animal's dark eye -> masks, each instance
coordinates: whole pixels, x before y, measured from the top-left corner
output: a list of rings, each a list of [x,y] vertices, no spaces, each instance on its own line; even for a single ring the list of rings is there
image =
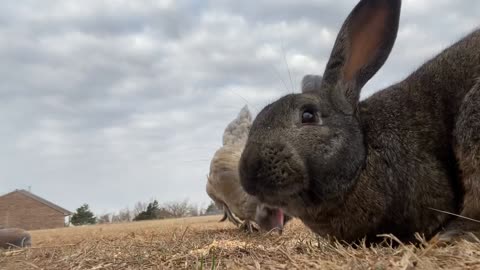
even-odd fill
[[[302,123],[305,124],[312,124],[317,122],[317,117],[315,113],[311,110],[304,110],[302,113]]]

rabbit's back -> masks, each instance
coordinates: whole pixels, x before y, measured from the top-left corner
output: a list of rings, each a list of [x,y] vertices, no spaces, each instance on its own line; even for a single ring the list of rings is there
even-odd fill
[[[378,188],[388,195],[383,197],[390,200],[382,203],[387,213],[379,226],[385,227],[385,231],[392,231],[391,228],[406,228],[401,224],[410,224],[411,232],[397,231],[398,235],[420,231],[431,234],[437,231],[446,221],[453,217],[431,210],[433,208],[458,214],[462,202],[461,175],[455,154],[454,137],[455,123],[462,103],[466,95],[480,77],[480,30],[477,30],[426,63],[404,81],[376,94],[360,103],[361,122],[368,148],[367,163],[361,179],[380,179]]]
[[[364,113],[370,111],[374,121],[397,122],[407,122],[407,124],[419,124],[428,125],[442,122],[448,127],[453,128],[456,115],[467,93],[480,77],[480,29],[478,29],[445,50],[424,64],[401,82],[376,93],[360,103],[362,118]],[[403,123],[397,123],[401,127]]]

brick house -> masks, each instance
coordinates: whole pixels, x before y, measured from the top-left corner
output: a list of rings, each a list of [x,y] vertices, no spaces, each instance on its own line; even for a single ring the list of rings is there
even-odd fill
[[[58,228],[65,226],[65,218],[73,214],[71,212],[40,197],[26,190],[16,190],[0,197],[0,227],[15,227],[27,230],[32,230]]]

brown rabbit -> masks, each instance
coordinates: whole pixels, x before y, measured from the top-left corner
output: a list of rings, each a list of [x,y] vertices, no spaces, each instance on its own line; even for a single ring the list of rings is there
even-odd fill
[[[302,94],[290,94],[265,107],[254,120],[240,164],[241,183],[247,192],[269,206],[282,208],[286,214],[299,218],[317,234],[351,242],[363,238],[375,241],[378,234],[393,233],[403,241],[414,241],[414,233],[418,232],[430,237],[438,232],[447,231],[446,236],[463,231],[478,230],[479,224],[437,210],[459,214],[469,218],[480,219],[480,30],[474,31],[424,64],[404,80],[380,91],[363,101],[359,102],[360,90],[386,61],[397,35],[401,6],[401,0],[362,0],[355,7],[342,26],[322,78],[318,76],[306,75]]]
[[[267,207],[259,206],[258,200],[244,191],[240,183],[240,179],[238,170],[239,162],[248,134],[251,125],[252,117],[246,105],[240,112],[236,119],[231,122],[225,130],[223,138],[223,146],[215,152],[211,162],[206,189],[207,193],[219,208],[224,210],[224,217],[219,221],[223,221],[227,219],[236,225],[250,232],[256,229],[253,222],[257,222],[262,230],[267,231],[274,229],[282,230],[285,223],[289,218],[284,216],[280,209],[271,209]]]
[[[0,248],[8,249],[9,248],[20,248],[27,247],[31,246],[31,238],[30,234],[26,231],[21,229],[15,228],[2,228],[4,229],[0,229]]]

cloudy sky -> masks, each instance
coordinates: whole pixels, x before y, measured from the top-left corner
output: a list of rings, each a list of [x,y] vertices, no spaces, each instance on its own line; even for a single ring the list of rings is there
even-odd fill
[[[154,197],[163,202],[189,198],[191,202],[206,204],[209,200],[205,192],[206,175],[213,152],[220,146],[223,129],[247,102],[254,114],[269,102],[293,90],[297,92],[301,77],[307,73],[322,73],[337,32],[343,20],[357,0],[257,0],[253,1],[197,0],[122,1],[116,0],[55,1],[51,0],[4,0],[0,12],[0,142],[0,193],[31,186],[31,191],[72,211],[86,201],[96,213],[116,210]],[[403,78],[422,62],[478,26],[479,0],[404,0],[399,35],[391,56],[384,67],[364,89],[362,97]]]

